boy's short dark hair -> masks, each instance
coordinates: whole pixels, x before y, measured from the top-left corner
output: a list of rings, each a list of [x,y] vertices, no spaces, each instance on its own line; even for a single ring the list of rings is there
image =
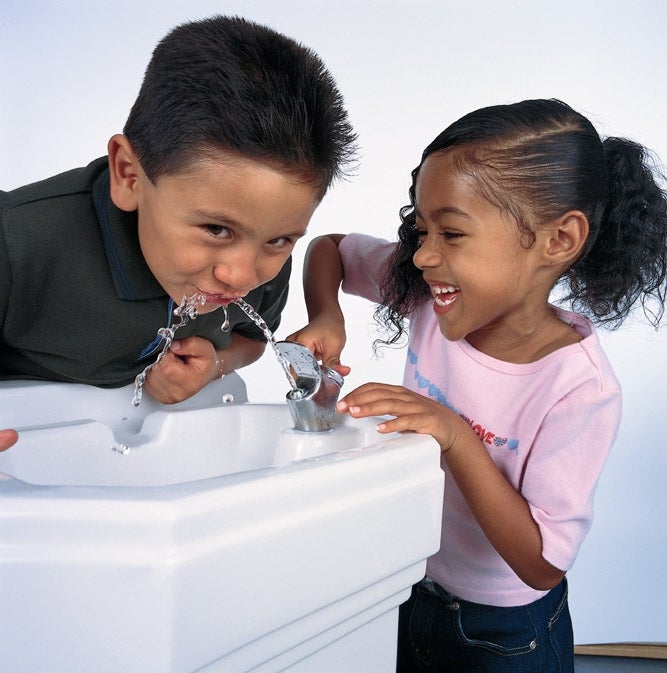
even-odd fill
[[[222,150],[275,164],[316,184],[323,195],[334,180],[344,174],[344,165],[351,161],[355,151],[355,136],[334,80],[318,56],[312,50],[269,28],[238,17],[215,16],[207,19],[183,24],[175,28],[160,41],[147,68],[141,89],[123,130],[151,182],[163,175],[176,173],[211,150]]]

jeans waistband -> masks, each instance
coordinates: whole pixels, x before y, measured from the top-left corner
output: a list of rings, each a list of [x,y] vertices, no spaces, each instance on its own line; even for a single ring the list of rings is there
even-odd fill
[[[456,602],[474,604],[470,601],[467,601],[450,593],[427,575],[418,584],[422,590],[432,595],[440,598],[449,604]],[[563,577],[563,580],[546,594],[537,600],[536,603],[544,602],[548,602],[552,600],[557,600],[563,595],[567,595],[567,579]]]

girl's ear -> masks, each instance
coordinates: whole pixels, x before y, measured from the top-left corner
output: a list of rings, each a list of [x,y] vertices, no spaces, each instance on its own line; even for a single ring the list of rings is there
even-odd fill
[[[137,197],[138,179],[140,168],[137,158],[129,141],[124,135],[116,134],[108,141],[108,158],[110,174],[110,193],[113,203],[120,209],[128,212],[136,210],[138,206]]]
[[[551,264],[569,266],[577,259],[583,249],[589,234],[589,220],[583,212],[575,210],[566,213],[555,221],[549,231],[546,254]]]

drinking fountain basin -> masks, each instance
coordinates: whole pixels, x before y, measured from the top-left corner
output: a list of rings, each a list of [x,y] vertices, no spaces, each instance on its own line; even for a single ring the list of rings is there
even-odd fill
[[[146,398],[138,408],[131,407],[132,386],[108,391],[70,383],[0,382],[0,427],[17,427],[20,442],[0,455],[0,633],[3,666],[15,673],[148,673],[335,672],[394,673],[397,606],[408,598],[411,585],[423,577],[426,558],[439,548],[443,482],[438,444],[428,436],[409,434],[380,435],[374,430],[378,420],[337,417],[331,431],[315,433],[296,432],[286,404],[248,404],[243,381],[235,374],[213,384],[187,402],[167,407]]]

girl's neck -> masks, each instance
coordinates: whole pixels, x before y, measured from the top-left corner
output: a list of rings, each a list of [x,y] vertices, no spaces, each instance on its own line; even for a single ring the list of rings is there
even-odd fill
[[[491,325],[466,336],[466,341],[477,350],[495,359],[516,364],[525,364],[537,361],[559,349],[580,342],[583,337],[571,326],[560,319],[549,305],[544,314],[537,319],[511,328],[505,326]]]

